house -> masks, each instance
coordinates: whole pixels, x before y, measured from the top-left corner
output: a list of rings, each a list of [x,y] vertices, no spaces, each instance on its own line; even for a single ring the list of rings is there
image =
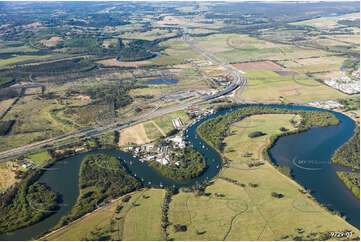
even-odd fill
[[[27,168],[32,166],[32,164],[30,163],[25,163],[21,166],[24,168]]]
[[[166,158],[157,158],[156,161],[162,165],[168,165],[170,163],[168,159]]]

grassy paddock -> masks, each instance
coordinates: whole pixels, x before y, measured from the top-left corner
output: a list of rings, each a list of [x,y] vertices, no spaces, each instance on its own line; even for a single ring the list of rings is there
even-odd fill
[[[160,227],[161,209],[161,204],[165,191],[158,189],[152,189],[144,191],[137,191],[123,196],[100,208],[93,212],[86,215],[67,226],[60,229],[41,238],[43,240],[67,241],[76,240],[100,240],[101,238],[108,240],[161,240],[162,236]],[[132,196],[128,202],[122,201],[128,195]],[[97,236],[93,233],[96,231],[103,236]],[[119,212],[116,212],[118,206],[122,206]]]
[[[236,93],[241,96],[243,99],[266,103],[284,102],[288,103],[291,102],[302,103],[320,100],[326,100],[346,97],[346,95],[332,88],[322,84],[303,75],[293,77],[289,76],[283,77],[271,71],[247,71],[246,75],[248,78],[248,87],[243,93]]]

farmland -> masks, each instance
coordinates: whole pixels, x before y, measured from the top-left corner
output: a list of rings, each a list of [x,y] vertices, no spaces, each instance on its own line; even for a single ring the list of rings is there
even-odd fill
[[[123,196],[75,221],[71,224],[44,237],[41,239],[48,240],[54,240],[58,241],[71,240],[82,240],[86,239],[91,240],[104,238],[111,240],[144,240],[151,237],[154,241],[162,239],[162,235],[160,227],[161,204],[164,194],[164,190],[154,189],[141,191],[128,194],[132,197],[126,202],[122,201],[127,195]],[[116,209],[120,207],[123,207],[118,211]]]
[[[287,76],[283,76],[271,71],[245,71],[249,81],[249,87],[241,96],[249,100],[267,103],[275,103],[279,102],[290,103],[304,103],[316,100],[326,100],[346,97],[346,95],[340,92],[322,84],[304,75]]]

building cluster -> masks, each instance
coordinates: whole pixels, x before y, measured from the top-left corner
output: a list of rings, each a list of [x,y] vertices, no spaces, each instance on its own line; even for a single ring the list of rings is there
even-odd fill
[[[350,78],[346,73],[347,72],[341,71],[339,72],[338,76],[331,78],[327,79],[324,83],[343,92],[347,94],[355,94],[360,93],[360,70],[357,70],[352,73]]]
[[[174,136],[176,137],[166,139],[161,142],[153,144],[148,144],[140,146],[132,147],[126,147],[125,150],[132,154],[134,158],[135,157],[139,158],[142,162],[146,161],[150,162],[155,161],[162,165],[168,165],[172,163],[178,166],[182,163],[181,162],[172,158],[178,153],[180,149],[184,149],[186,146],[186,142],[182,136]]]
[[[213,81],[218,83],[221,86],[229,86],[231,84],[232,80],[232,79],[227,76],[219,76],[212,78]]]
[[[211,61],[199,60],[189,59],[185,60],[190,63],[192,63],[197,66],[200,67],[206,66],[210,66],[213,65]]]
[[[182,163],[175,158],[188,144],[183,135],[176,135],[178,136],[166,138],[151,144],[147,144],[138,146],[134,146],[126,147],[125,150],[132,154],[134,158],[135,157],[139,158],[142,162],[146,161],[150,162],[155,161],[162,165],[174,164],[178,166]],[[192,125],[199,120],[205,117],[214,113],[214,109],[210,108],[202,109],[197,106],[192,106],[187,109],[187,114],[194,117],[194,122],[185,125],[180,118],[172,119],[173,126],[178,129],[180,133],[183,133],[189,125]]]
[[[186,111],[187,114],[191,117],[196,117],[197,120],[201,119],[203,117],[210,115],[214,113],[214,109],[210,108],[205,110],[200,108],[197,106],[190,106]]]
[[[343,105],[335,101],[331,100],[326,100],[328,101],[319,101],[308,103],[309,106],[317,107],[318,108],[331,109],[335,109],[343,107]]]

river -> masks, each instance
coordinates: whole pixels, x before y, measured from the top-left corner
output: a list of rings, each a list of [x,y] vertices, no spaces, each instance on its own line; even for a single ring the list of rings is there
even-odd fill
[[[319,201],[347,216],[349,222],[359,229],[359,213],[360,209],[359,202],[346,188],[336,175],[335,170],[341,168],[330,163],[330,158],[335,150],[344,143],[352,136],[355,125],[354,121],[342,114],[333,112],[340,120],[340,125],[325,127],[315,127],[305,132],[280,138],[270,151],[270,155],[280,164],[289,166],[294,172],[295,180],[302,185],[311,190],[314,197]],[[61,217],[70,212],[72,206],[75,202],[79,192],[78,185],[78,175],[81,162],[84,157],[89,154],[104,153],[117,157],[125,166],[130,174],[136,177],[145,184],[160,187],[166,187],[173,186],[178,188],[193,185],[197,182],[202,182],[216,176],[221,168],[222,162],[218,153],[201,140],[195,130],[203,121],[243,107],[241,106],[216,113],[200,120],[186,130],[186,138],[194,148],[205,157],[208,167],[206,171],[199,177],[186,182],[175,182],[162,176],[145,162],[143,163],[125,152],[118,150],[104,150],[85,153],[56,162],[53,166],[44,172],[39,181],[45,183],[62,196],[62,202],[58,211],[51,216],[36,224],[7,234],[0,235],[0,240],[29,240],[37,237],[54,227],[59,221]],[[288,106],[266,105],[264,106],[301,110],[312,110],[327,111],[322,109],[300,106]]]

